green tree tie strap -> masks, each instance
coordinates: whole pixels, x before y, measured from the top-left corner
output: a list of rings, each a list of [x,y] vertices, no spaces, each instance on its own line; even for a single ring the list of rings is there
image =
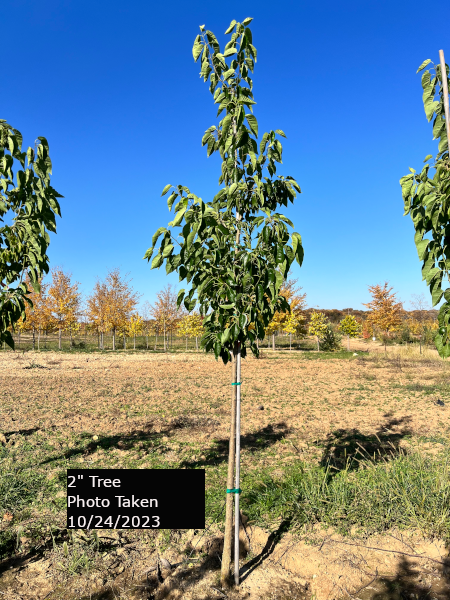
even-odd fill
[[[239,488],[235,489],[227,489],[226,491],[227,493],[231,493],[240,494],[241,493],[241,489]]]
[[[241,382],[233,382],[235,383],[231,383],[231,385],[241,385]]]

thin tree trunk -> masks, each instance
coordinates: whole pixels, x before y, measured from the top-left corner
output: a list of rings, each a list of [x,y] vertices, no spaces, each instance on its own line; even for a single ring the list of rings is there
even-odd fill
[[[420,334],[419,339],[420,354],[422,354],[422,334]]]
[[[40,335],[41,329],[39,326],[38,331],[38,351],[40,351]]]
[[[274,352],[276,348],[275,343],[275,333],[273,333],[272,336],[272,349]]]
[[[164,319],[164,332],[163,330],[164,338],[164,352],[166,352],[166,333],[165,318]]]
[[[290,342],[290,352],[292,349],[292,335],[290,332],[289,336]]]
[[[104,350],[104,332],[101,332],[101,350]]]
[[[236,452],[235,475],[235,490],[239,490],[240,482],[240,456],[241,404],[241,385],[235,385],[236,389]],[[235,546],[234,551],[235,581],[235,585],[239,587],[239,549],[240,504],[240,492],[238,491],[233,494],[235,498]],[[240,343],[238,343],[237,361],[237,376],[236,381],[240,384],[241,382],[241,350]]]
[[[124,333],[123,340],[123,348],[125,351],[126,347],[126,337]]]
[[[35,351],[35,329],[33,326],[33,351]]]
[[[320,351],[319,342],[319,337],[317,336],[316,335],[317,339],[317,351]]]
[[[61,338],[62,334],[61,327],[59,327],[59,341],[58,339],[59,345],[59,350],[61,350]]]
[[[99,330],[98,332],[97,330],[98,340],[98,349],[101,349],[100,334]]]
[[[134,333],[134,348],[133,348],[135,351],[136,347],[136,336]]]
[[[20,330],[18,333],[18,347],[20,347]]]
[[[198,353],[198,336],[196,336],[196,350]]]
[[[349,335],[347,336],[348,340],[348,351],[350,351],[350,337]]]
[[[186,352],[188,349],[188,338],[186,335]]]
[[[146,337],[146,346],[147,350],[149,349],[148,334],[147,332]]]
[[[156,329],[155,332],[155,348],[154,348],[156,352],[157,346],[157,342],[158,334]]]
[[[224,543],[221,570],[221,582],[222,586],[227,587],[229,583],[231,559],[233,519],[233,493],[227,493],[226,498],[226,507],[225,526]],[[236,437],[236,412],[237,390],[240,386],[232,385],[231,418],[228,465],[227,478],[227,489],[232,489],[233,485],[235,465]],[[232,383],[237,383],[237,342],[234,347],[232,367]]]
[[[117,350],[116,349],[115,344],[115,336],[116,330],[117,329],[113,328],[113,351]]]

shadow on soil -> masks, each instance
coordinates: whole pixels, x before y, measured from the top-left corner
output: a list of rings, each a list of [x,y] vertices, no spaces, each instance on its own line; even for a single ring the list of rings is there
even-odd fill
[[[72,448],[57,456],[52,456],[38,464],[45,464],[60,460],[80,456],[86,457],[100,449],[107,451],[113,448],[119,448],[123,450],[128,450],[141,443],[145,449],[151,451],[161,446],[163,448],[162,438],[169,435],[183,426],[192,430],[208,431],[212,432],[218,423],[212,419],[191,419],[178,417],[164,427],[155,431],[151,422],[141,429],[125,434],[106,436],[99,436],[99,440],[93,441],[91,433],[84,433],[80,435],[80,440],[90,440],[88,444]],[[241,437],[241,447],[254,452],[266,449],[275,444],[291,431],[284,421],[267,426],[252,433],[246,434]],[[218,465],[228,460],[228,453],[229,439],[221,438],[213,441],[209,448],[202,449],[203,458],[198,460],[190,459],[184,460],[179,463],[179,467],[200,468],[205,466]]]
[[[401,561],[395,576],[390,577],[386,576],[379,577],[373,581],[365,588],[352,592],[348,595],[352,597],[356,596],[362,600],[404,600],[408,599],[421,600],[448,600],[450,596],[450,558],[443,559],[444,565],[436,565],[437,568],[432,571],[423,568],[405,556]]]
[[[328,466],[332,467],[335,473],[346,468],[350,470],[357,469],[360,460],[369,459],[374,462],[393,458],[400,453],[400,441],[413,432],[407,427],[412,417],[406,416],[399,418],[393,418],[391,412],[384,415],[387,420],[374,435],[365,435],[356,428],[348,429],[340,429],[329,434],[324,441],[316,444],[325,447],[320,465],[324,467]],[[393,432],[393,428],[398,429]]]

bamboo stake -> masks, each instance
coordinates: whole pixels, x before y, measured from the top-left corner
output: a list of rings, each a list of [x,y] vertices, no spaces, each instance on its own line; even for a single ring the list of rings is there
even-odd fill
[[[223,587],[228,587],[229,583],[231,556],[233,518],[233,494],[227,492],[226,501],[226,512],[225,523],[224,544],[221,568],[221,583]],[[227,489],[232,489],[234,476],[235,462],[235,448],[236,414],[236,399],[238,386],[232,386],[231,419],[230,430],[229,453],[227,479]],[[233,355],[232,382],[237,382],[237,344],[235,344]]]
[[[235,472],[235,490],[239,490],[240,480],[240,440],[241,404],[240,406],[241,398],[241,351],[240,344],[239,342],[236,364],[236,381],[240,384],[235,386],[236,388],[236,449]],[[235,585],[239,587],[239,537],[240,515],[240,510],[239,506],[240,502],[240,495],[239,491],[235,491],[235,541],[234,556],[235,578]]]
[[[447,140],[447,148],[450,155],[450,130],[449,103],[448,86],[446,66],[444,55],[444,50],[439,51],[441,71],[442,84],[444,99],[444,107],[446,124]]]

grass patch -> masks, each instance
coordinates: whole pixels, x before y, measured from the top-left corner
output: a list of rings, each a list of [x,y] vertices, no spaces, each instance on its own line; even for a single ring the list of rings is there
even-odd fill
[[[251,519],[263,526],[281,520],[289,520],[293,528],[319,523],[336,528],[340,533],[347,534],[354,525],[369,533],[382,532],[394,527],[401,529],[420,529],[426,536],[435,536],[450,541],[450,482],[449,477],[450,453],[448,447],[443,453],[430,458],[417,451],[375,464],[368,461],[361,463],[357,471],[351,470],[349,465],[339,472],[324,467],[308,466],[303,463],[292,467],[288,476],[278,479],[267,473],[257,477],[251,476],[242,484],[245,491],[242,500],[243,509]]]

